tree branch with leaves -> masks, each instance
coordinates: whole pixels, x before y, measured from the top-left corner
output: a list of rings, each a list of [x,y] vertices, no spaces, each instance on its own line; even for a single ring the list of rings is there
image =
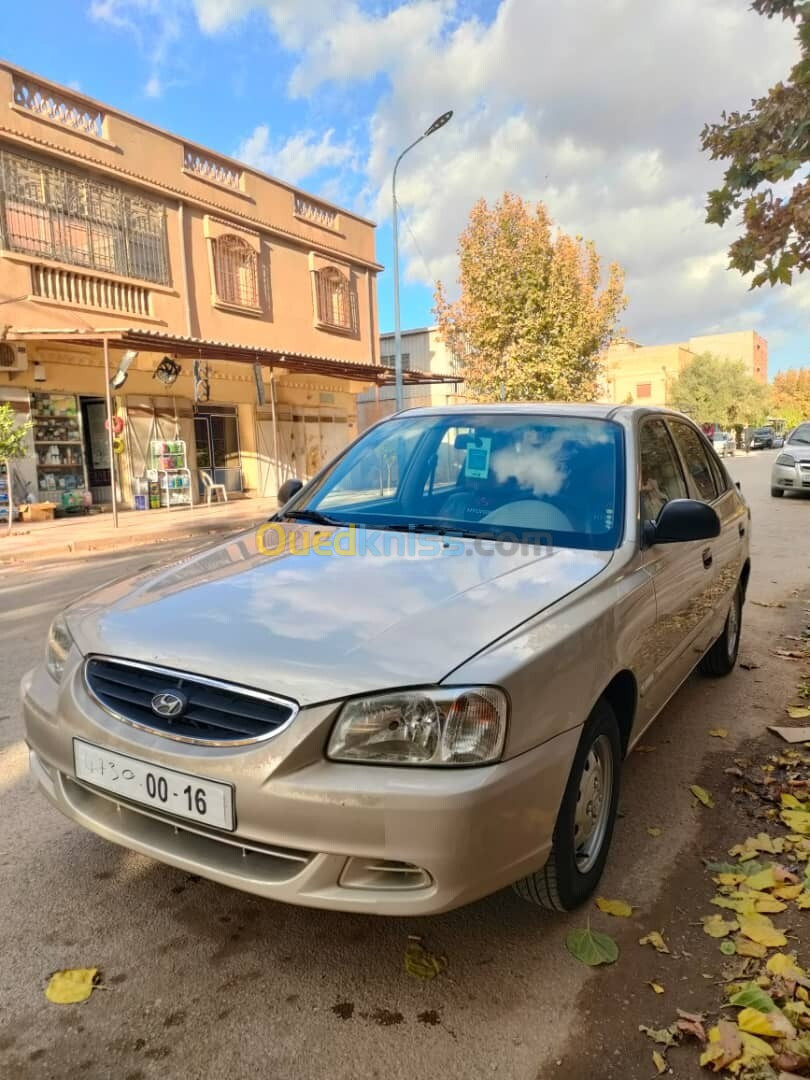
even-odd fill
[[[729,246],[730,266],[744,274],[752,274],[751,288],[766,284],[791,284],[794,275],[810,268],[810,179],[806,173],[810,157],[810,2],[806,0],[754,0],[751,8],[768,18],[779,16],[796,24],[801,56],[784,83],[779,81],[764,97],[753,100],[749,111],[722,113],[722,123],[707,124],[701,133],[702,146],[713,158],[728,161],[723,186],[708,193],[707,222],[723,226],[735,211],[742,210],[743,234]],[[791,191],[782,189],[797,177]]]

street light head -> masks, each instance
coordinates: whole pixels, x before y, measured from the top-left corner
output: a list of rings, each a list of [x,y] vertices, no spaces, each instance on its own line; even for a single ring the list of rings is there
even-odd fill
[[[453,110],[449,110],[441,115],[436,119],[434,121],[425,132],[424,135],[427,136],[431,135],[444,126],[449,122],[453,115]]]

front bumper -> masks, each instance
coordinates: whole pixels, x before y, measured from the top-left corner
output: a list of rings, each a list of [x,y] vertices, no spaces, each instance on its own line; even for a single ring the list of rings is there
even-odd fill
[[[778,464],[773,465],[771,476],[771,486],[775,488],[783,488],[787,490],[799,490],[810,491],[810,462],[798,462],[793,466]]]
[[[427,769],[339,764],[324,759],[323,748],[338,706],[328,705],[301,710],[291,726],[263,744],[228,748],[183,745],[120,723],[89,697],[81,678],[81,659],[74,655],[59,688],[41,665],[22,680],[23,711],[32,773],[43,793],[63,814],[102,837],[170,865],[264,897],[306,906],[399,916],[437,914],[487,895],[541,867],[548,856],[554,824],[580,733],[576,728],[526,753],[493,766],[461,769]],[[235,785],[237,832],[228,834],[127,803],[75,779],[72,743],[74,737],[164,766]]]

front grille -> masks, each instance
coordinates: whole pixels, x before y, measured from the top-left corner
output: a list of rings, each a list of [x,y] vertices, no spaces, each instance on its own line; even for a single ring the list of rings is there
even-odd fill
[[[121,720],[177,740],[197,743],[236,745],[258,741],[270,737],[294,717],[297,709],[294,703],[260,692],[206,678],[144,664],[91,656],[85,663],[85,681],[90,692],[99,702]],[[161,716],[152,709],[154,695],[173,692],[185,703],[182,713],[174,717]]]

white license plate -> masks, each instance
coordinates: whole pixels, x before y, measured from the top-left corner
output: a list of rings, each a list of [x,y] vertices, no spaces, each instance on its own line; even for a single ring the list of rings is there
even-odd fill
[[[179,817],[196,821],[214,827],[230,831],[234,830],[233,787],[229,784],[205,779],[158,765],[99,747],[74,738],[74,767],[77,778],[122,798]]]

